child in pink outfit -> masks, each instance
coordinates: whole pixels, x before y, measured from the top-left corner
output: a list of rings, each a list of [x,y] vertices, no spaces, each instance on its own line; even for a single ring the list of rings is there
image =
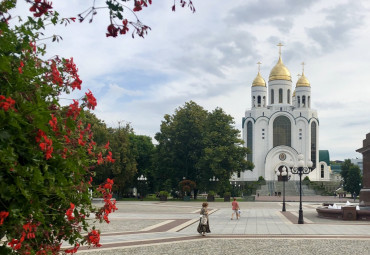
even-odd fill
[[[236,202],[236,198],[234,198],[232,204],[232,208],[233,212],[231,216],[231,220],[233,220],[234,212],[236,215],[236,219],[240,218],[239,217],[239,212],[238,214],[239,206],[239,205],[237,201]]]

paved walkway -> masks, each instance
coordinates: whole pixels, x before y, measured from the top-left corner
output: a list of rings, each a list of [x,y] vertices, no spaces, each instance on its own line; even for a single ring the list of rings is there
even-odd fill
[[[301,254],[369,254],[370,246],[370,222],[356,221],[341,221],[318,218],[315,209],[323,202],[304,202],[303,207],[305,224],[297,224],[299,202],[287,202],[286,206],[287,212],[281,212],[282,202],[239,202],[242,211],[240,220],[231,220],[231,204],[222,202],[209,203],[210,215],[210,227],[212,232],[205,237],[200,236],[196,231],[199,219],[199,212],[202,202],[118,202],[119,210],[110,216],[111,224],[96,224],[96,227],[102,231],[101,238],[102,247],[98,249],[93,248],[88,250],[82,246],[78,253],[103,254],[209,254],[267,254],[296,254],[298,248]]]

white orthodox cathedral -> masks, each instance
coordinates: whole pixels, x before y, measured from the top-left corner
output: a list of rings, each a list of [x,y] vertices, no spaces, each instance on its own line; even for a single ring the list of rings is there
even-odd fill
[[[298,163],[298,155],[302,153],[304,160],[306,166],[311,160],[313,164],[313,169],[308,175],[311,181],[330,181],[330,169],[325,161],[319,162],[319,122],[317,111],[311,108],[312,103],[311,90],[311,86],[304,73],[304,68],[295,86],[293,86],[291,75],[288,69],[283,63],[281,56],[281,47],[279,53],[279,58],[276,65],[272,69],[269,75],[268,86],[258,69],[257,77],[253,81],[251,88],[251,109],[246,111],[243,120],[242,125],[244,145],[251,149],[252,153],[247,156],[247,159],[253,162],[255,166],[253,171],[246,171],[241,173],[240,176],[234,176],[234,180],[241,181],[255,181],[261,176],[267,181],[279,180],[277,174],[285,166],[287,170]],[[292,175],[290,180],[299,180],[299,175]]]

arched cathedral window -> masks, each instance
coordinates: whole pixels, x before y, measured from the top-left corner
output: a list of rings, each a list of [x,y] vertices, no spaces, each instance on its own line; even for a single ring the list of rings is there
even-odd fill
[[[302,107],[306,107],[306,99],[305,101],[306,97],[304,96],[302,96]]]
[[[309,95],[307,101],[308,99],[308,108],[312,107],[310,105],[310,97]]]
[[[300,109],[300,96],[297,96],[298,109],[299,107]]]
[[[261,96],[259,96],[258,95],[257,100],[258,107],[261,107]]]
[[[252,156],[253,150],[252,152],[253,146],[253,126],[251,121],[248,121],[247,124],[247,146],[251,151],[251,153],[249,154],[247,154],[247,160],[252,162],[253,157]]]
[[[271,104],[274,104],[274,91],[275,90],[271,89]]]
[[[279,103],[283,103],[283,89],[279,89]]]
[[[274,120],[273,127],[273,147],[279,146],[282,145],[291,146],[291,122],[289,118],[285,116],[279,116]]]
[[[290,89],[288,89],[287,92],[287,103],[290,104]]]
[[[313,163],[313,170],[316,166],[316,160],[317,162],[316,156],[317,152],[316,135],[317,137],[316,129],[317,125],[316,122],[312,122],[311,125],[311,160]]]
[[[263,107],[266,107],[266,98],[267,97],[263,96]]]
[[[325,174],[324,176],[324,166],[322,163],[321,168],[321,178],[324,178]]]

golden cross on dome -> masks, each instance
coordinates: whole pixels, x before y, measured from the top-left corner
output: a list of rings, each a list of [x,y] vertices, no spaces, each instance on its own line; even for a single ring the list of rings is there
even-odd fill
[[[281,56],[281,47],[284,46],[280,41],[278,45],[277,45],[279,48],[279,56]]]
[[[302,74],[304,74],[304,69],[305,63],[303,62],[301,63],[302,67]]]
[[[260,72],[260,65],[263,64],[259,61],[258,63],[257,61],[258,67],[258,72]]]

